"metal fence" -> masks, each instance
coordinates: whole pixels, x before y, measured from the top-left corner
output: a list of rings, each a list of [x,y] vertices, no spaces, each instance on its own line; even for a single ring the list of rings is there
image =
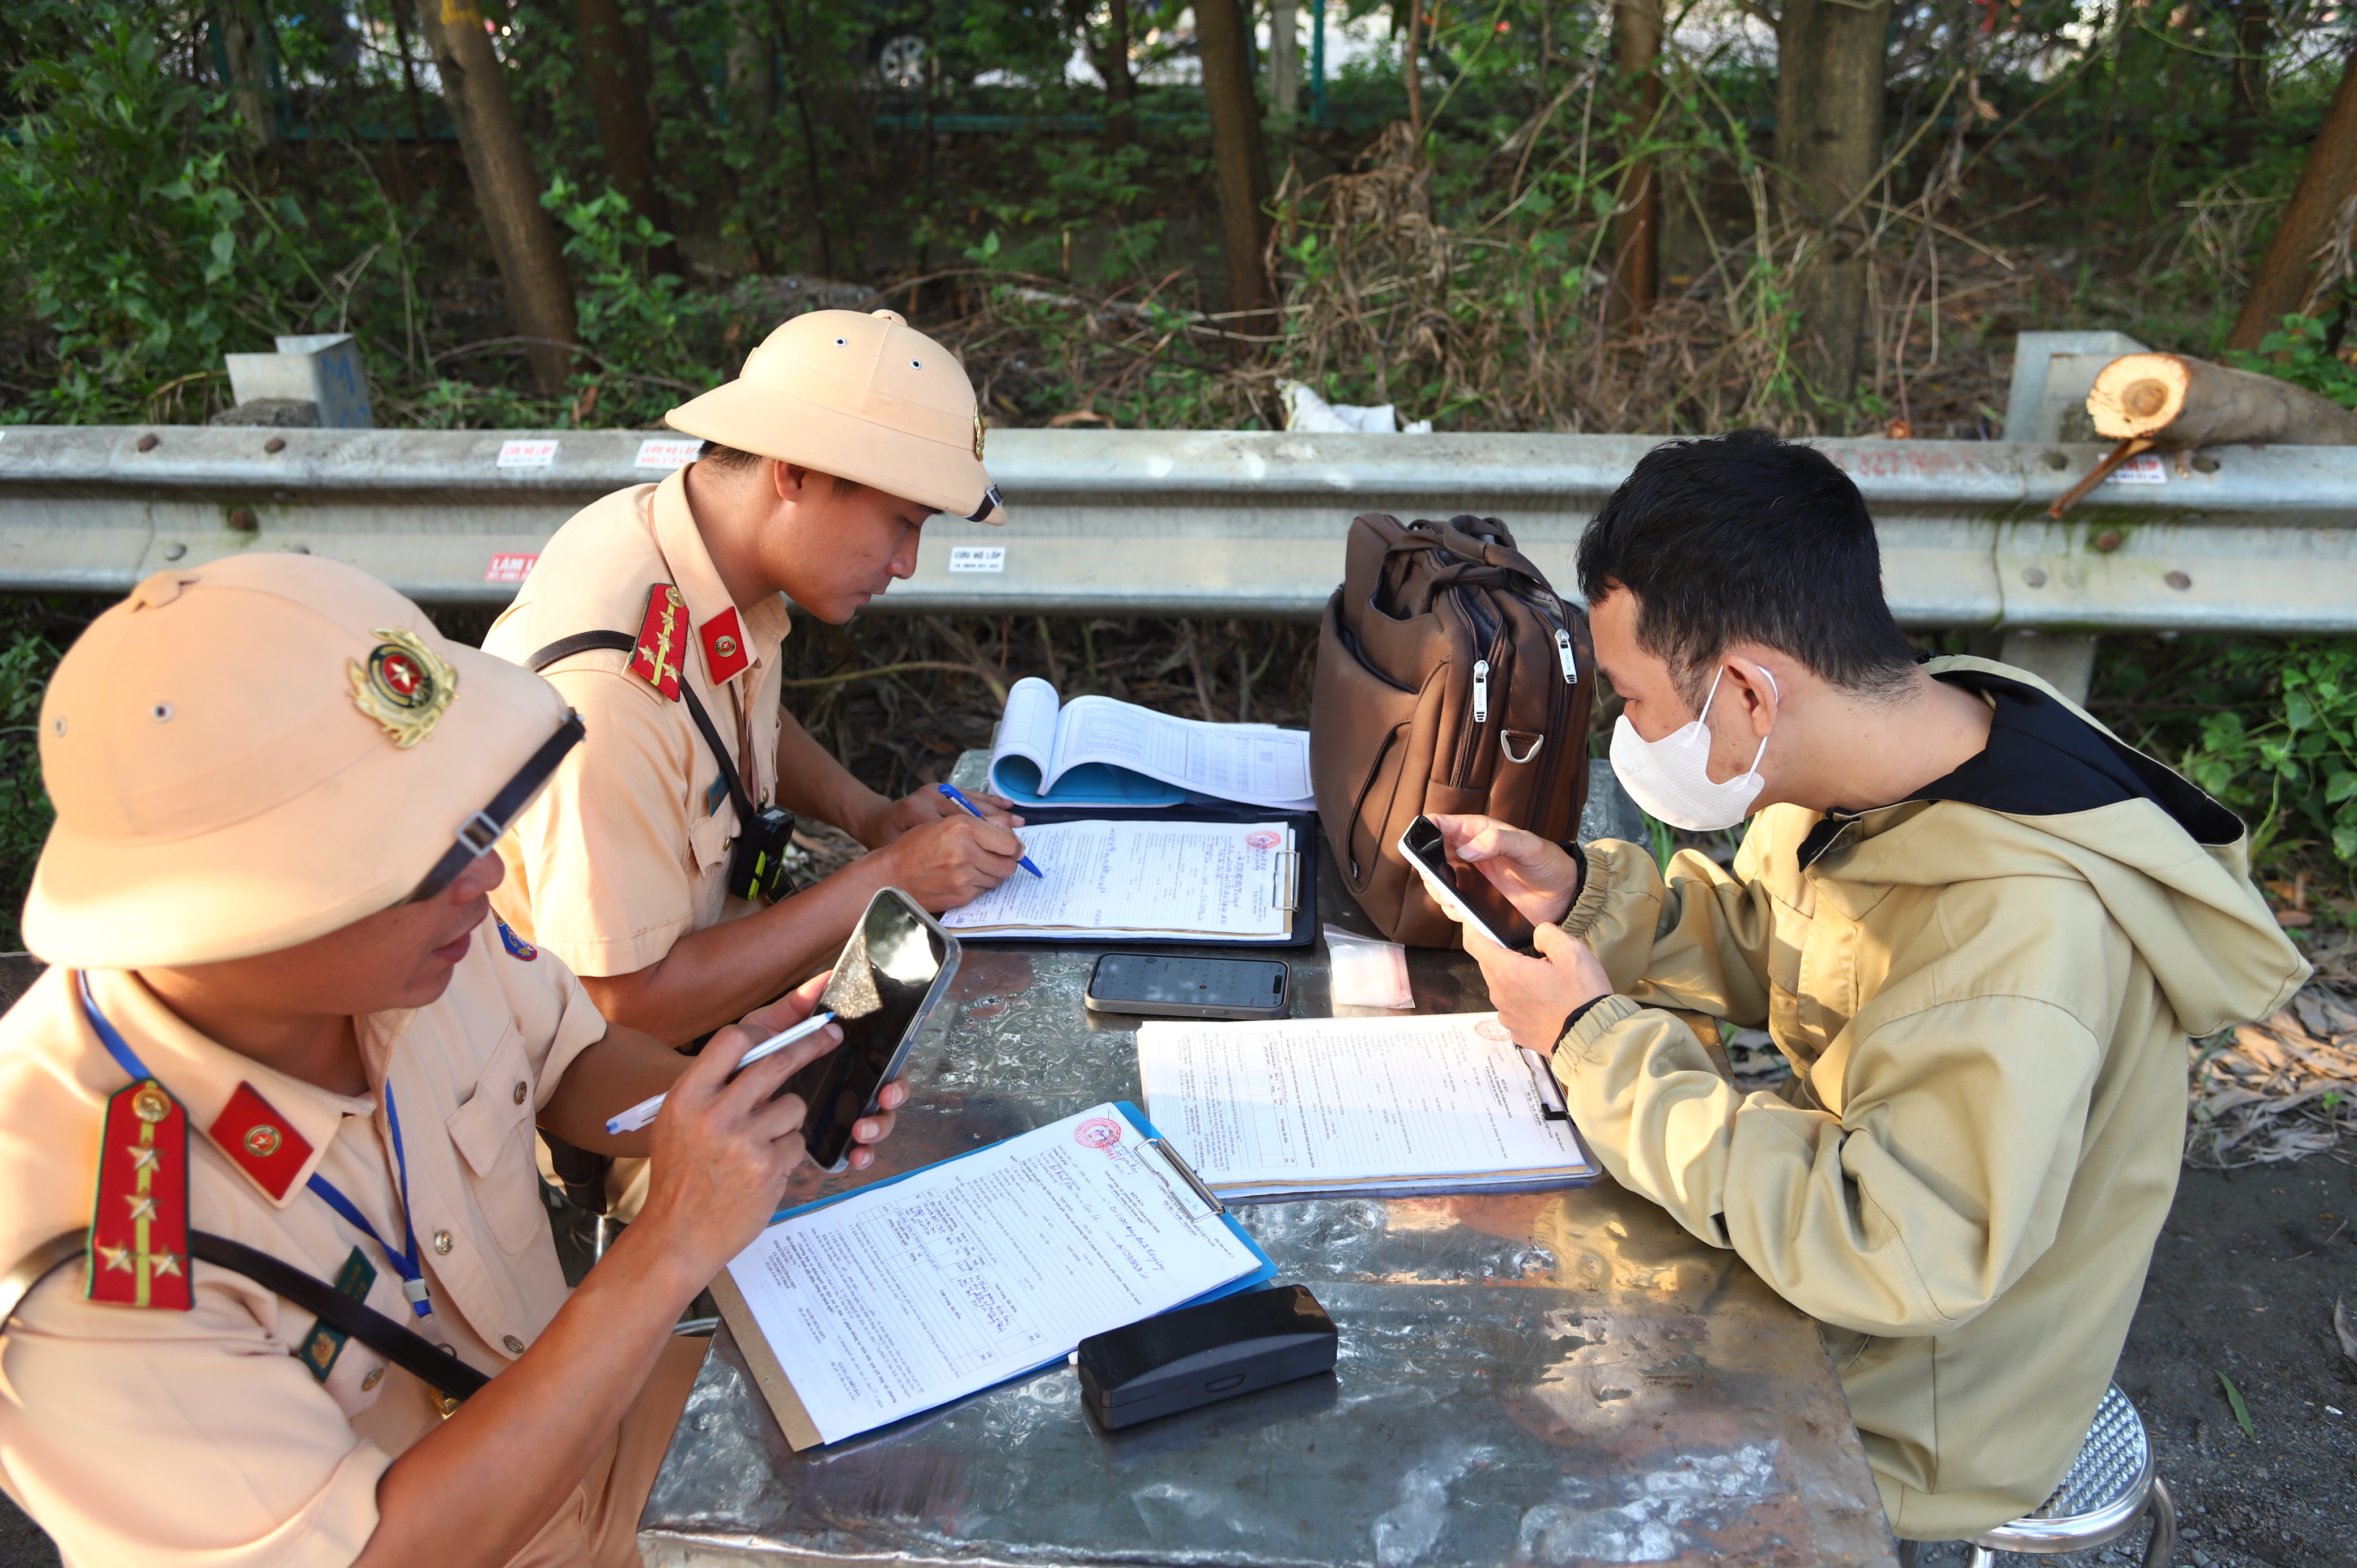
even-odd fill
[[[1293,433],[1025,431],[994,432],[987,455],[1012,518],[1004,530],[940,517],[927,525],[917,574],[879,606],[905,611],[1314,616],[1339,579],[1346,524],[1361,510],[1439,518],[1464,511],[1502,517],[1536,564],[1567,587],[1577,532],[1654,437],[1543,435],[1312,435]],[[619,487],[660,478],[683,446],[670,436],[609,432],[449,432],[83,426],[9,428],[0,437],[0,591],[123,591],[151,571],[254,549],[311,551],[354,562],[426,603],[503,603],[552,532],[577,507]],[[2357,630],[2357,448],[2223,448],[2185,464],[2154,458],[2104,484],[2059,523],[2044,510],[2103,455],[2094,445],[1850,440],[1819,444],[1860,486],[1878,527],[1889,601],[1907,626],[2083,632],[2134,628],[2289,633]]]

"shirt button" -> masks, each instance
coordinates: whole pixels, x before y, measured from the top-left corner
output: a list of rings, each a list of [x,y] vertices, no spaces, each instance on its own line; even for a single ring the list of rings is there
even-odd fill
[[[384,1374],[384,1368],[379,1367],[367,1374],[361,1385],[362,1392],[371,1391],[379,1385]]]
[[[513,1086],[512,1096],[513,1102],[518,1105],[524,1104],[528,1092],[527,1084],[523,1081],[520,1080]]]
[[[526,1348],[522,1340],[512,1335],[505,1336],[502,1342],[511,1354],[520,1355],[523,1353]]]
[[[446,1255],[451,1251],[454,1244],[454,1238],[447,1230],[439,1230],[435,1232],[432,1239],[432,1244],[436,1253]]]

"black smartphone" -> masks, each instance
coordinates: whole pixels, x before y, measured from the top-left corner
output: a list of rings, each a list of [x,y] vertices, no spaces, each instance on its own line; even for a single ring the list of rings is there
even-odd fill
[[[1288,1006],[1289,968],[1285,962],[1109,952],[1099,958],[1083,997],[1091,1011],[1164,1017],[1234,1020],[1284,1017]]]
[[[1403,855],[1423,874],[1426,884],[1435,899],[1489,935],[1496,943],[1512,950],[1527,950],[1534,940],[1534,929],[1477,867],[1452,864],[1447,857],[1443,834],[1428,816],[1418,815],[1397,841]]]
[[[832,972],[815,1010],[833,1011],[845,1039],[834,1050],[801,1069],[779,1091],[801,1096],[808,1109],[803,1131],[809,1157],[818,1166],[834,1172],[846,1166],[856,1121],[877,1111],[879,1090],[899,1075],[914,1041],[946,991],[961,960],[961,945],[902,891],[888,886],[876,893]]]

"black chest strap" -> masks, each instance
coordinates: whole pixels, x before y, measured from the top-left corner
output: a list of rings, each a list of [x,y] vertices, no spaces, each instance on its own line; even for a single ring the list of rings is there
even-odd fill
[[[709,746],[737,809],[740,823],[751,824],[758,811],[742,785],[739,774],[716,728],[683,674],[679,686],[680,696]],[[524,663],[536,673],[559,660],[587,650],[637,651],[637,639],[619,631],[591,630],[570,635],[546,645],[529,655]]]

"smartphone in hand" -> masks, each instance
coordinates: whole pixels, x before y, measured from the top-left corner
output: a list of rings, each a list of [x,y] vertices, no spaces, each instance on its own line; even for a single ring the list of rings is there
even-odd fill
[[[1398,848],[1409,865],[1417,870],[1434,898],[1457,918],[1482,931],[1500,946],[1517,951],[1529,951],[1534,940],[1534,929],[1478,867],[1449,862],[1441,831],[1428,816],[1418,815],[1398,840]]]

